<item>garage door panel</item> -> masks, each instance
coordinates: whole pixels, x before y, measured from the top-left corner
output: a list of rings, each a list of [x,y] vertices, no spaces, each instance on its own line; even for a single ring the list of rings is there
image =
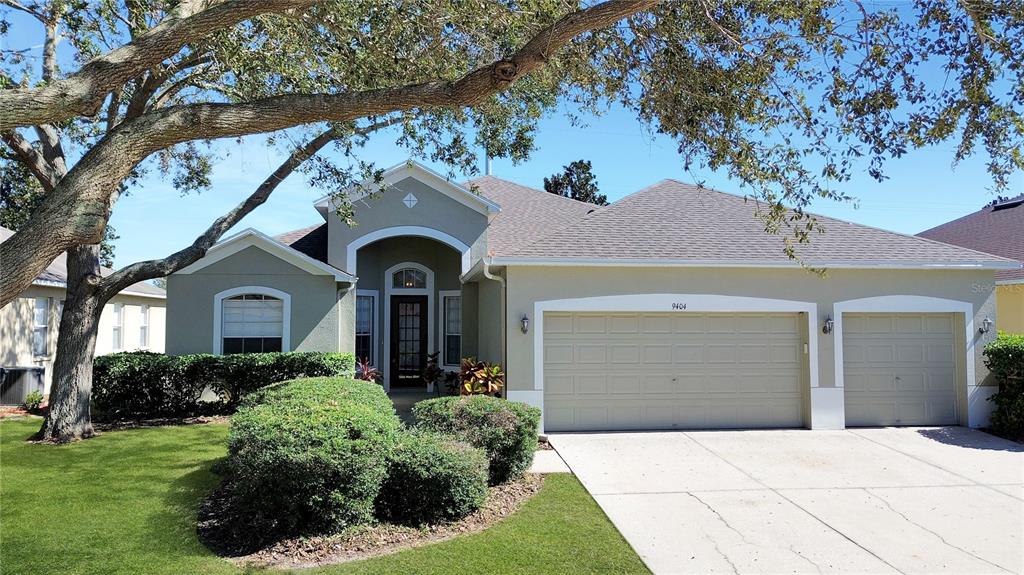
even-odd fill
[[[843,344],[846,420],[847,426],[884,425],[944,425],[956,423],[956,373],[954,323],[952,314],[843,314]]]
[[[672,314],[603,314],[570,315],[573,333],[563,333],[558,329],[567,324],[564,316],[554,331],[545,330],[545,426],[548,431],[571,430],[740,428],[753,427],[792,427],[802,425],[802,365],[806,360],[796,314],[701,314],[685,312]],[[567,363],[566,345],[573,350]],[[607,333],[595,333],[604,325]]]
[[[596,345],[588,344],[586,345],[578,345],[576,348],[576,359],[579,364],[605,364],[607,361],[606,346],[600,344]]]

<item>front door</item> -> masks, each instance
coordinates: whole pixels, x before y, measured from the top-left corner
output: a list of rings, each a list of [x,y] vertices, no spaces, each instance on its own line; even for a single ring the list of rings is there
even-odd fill
[[[422,378],[422,372],[426,365],[428,325],[428,300],[426,295],[392,295],[390,303],[391,307],[390,314],[391,321],[390,332],[390,387],[408,387],[424,385]]]

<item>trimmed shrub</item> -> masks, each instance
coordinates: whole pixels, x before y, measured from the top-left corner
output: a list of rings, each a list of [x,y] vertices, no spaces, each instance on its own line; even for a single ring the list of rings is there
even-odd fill
[[[361,382],[314,379],[293,381],[266,397],[266,403],[245,404],[232,418],[229,439],[228,470],[233,529],[236,534],[262,541],[285,535],[336,533],[349,526],[371,521],[379,489],[387,474],[387,461],[401,424],[394,411],[386,412],[378,409],[379,399],[363,402],[356,399],[323,399],[327,393],[355,384],[372,389],[363,399],[374,393],[387,400],[382,388]]]
[[[1001,332],[998,337],[984,348],[985,362],[993,378],[998,382],[999,390],[989,399],[996,405],[990,417],[990,425],[993,431],[1001,435],[1015,439],[1024,438],[1024,334],[1010,334]]]
[[[284,403],[290,401],[317,401],[321,402],[346,400],[367,405],[382,412],[395,413],[393,403],[380,386],[366,381],[341,377],[321,377],[293,380],[269,385],[246,396],[240,405],[247,407],[262,403]]]
[[[488,482],[488,459],[484,451],[446,436],[427,433],[405,432],[400,434],[389,459],[387,476],[377,497],[376,512],[379,519],[410,525],[417,525],[458,520],[478,509],[486,499]]]
[[[354,359],[352,354],[313,352],[292,352],[224,355],[200,354],[173,356],[148,352],[125,352],[96,357],[93,369],[93,407],[99,417],[110,419],[135,418],[180,417],[212,413],[231,413],[244,396],[268,385],[302,377],[337,376],[352,376]],[[205,389],[211,389],[223,401],[208,403],[199,401]]]
[[[448,397],[422,401],[412,406],[417,429],[450,435],[485,450],[489,459],[489,481],[491,485],[496,485],[522,476],[531,464],[538,440],[539,410],[526,404],[485,396]]]

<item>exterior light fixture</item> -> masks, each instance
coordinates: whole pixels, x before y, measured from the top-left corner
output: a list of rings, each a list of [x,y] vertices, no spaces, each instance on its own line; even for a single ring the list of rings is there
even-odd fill
[[[825,320],[821,331],[825,334],[831,334],[834,328],[834,321],[830,314],[828,315]]]
[[[520,320],[521,330],[523,334],[527,334],[529,329],[529,321],[528,317],[524,314]]]
[[[994,324],[993,320],[989,317],[985,317],[981,323],[979,330],[980,333],[984,334],[990,332]]]

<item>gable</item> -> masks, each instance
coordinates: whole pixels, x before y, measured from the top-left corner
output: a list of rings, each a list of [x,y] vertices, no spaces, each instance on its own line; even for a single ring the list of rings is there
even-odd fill
[[[218,243],[211,248],[204,257],[171,275],[187,275],[201,272],[210,268],[216,270],[223,268],[230,269],[234,266],[238,269],[236,263],[255,258],[251,263],[262,266],[254,269],[275,269],[296,270],[296,272],[287,271],[286,274],[300,273],[333,277],[337,281],[350,282],[355,279],[352,275],[329,265],[250,228]],[[253,274],[252,269],[240,268],[244,273]],[[279,268],[283,264],[287,264],[290,268]],[[243,252],[247,254],[241,257],[235,257]],[[218,267],[225,260],[229,261]],[[208,271],[204,273],[218,273]]]
[[[193,273],[203,275],[308,275],[307,271],[303,270],[256,246],[248,246],[241,250],[200,269]]]
[[[351,227],[344,222],[332,211],[328,213],[328,260],[331,265],[343,269],[350,270],[354,268],[348,260],[348,246],[367,236],[374,237],[389,229],[399,230],[416,228],[434,232],[439,236],[449,237],[466,246],[472,246],[488,227],[488,214],[451,197],[419,178],[407,177],[396,182],[381,193],[355,201],[353,209],[356,225]],[[421,235],[398,233],[397,235]]]

